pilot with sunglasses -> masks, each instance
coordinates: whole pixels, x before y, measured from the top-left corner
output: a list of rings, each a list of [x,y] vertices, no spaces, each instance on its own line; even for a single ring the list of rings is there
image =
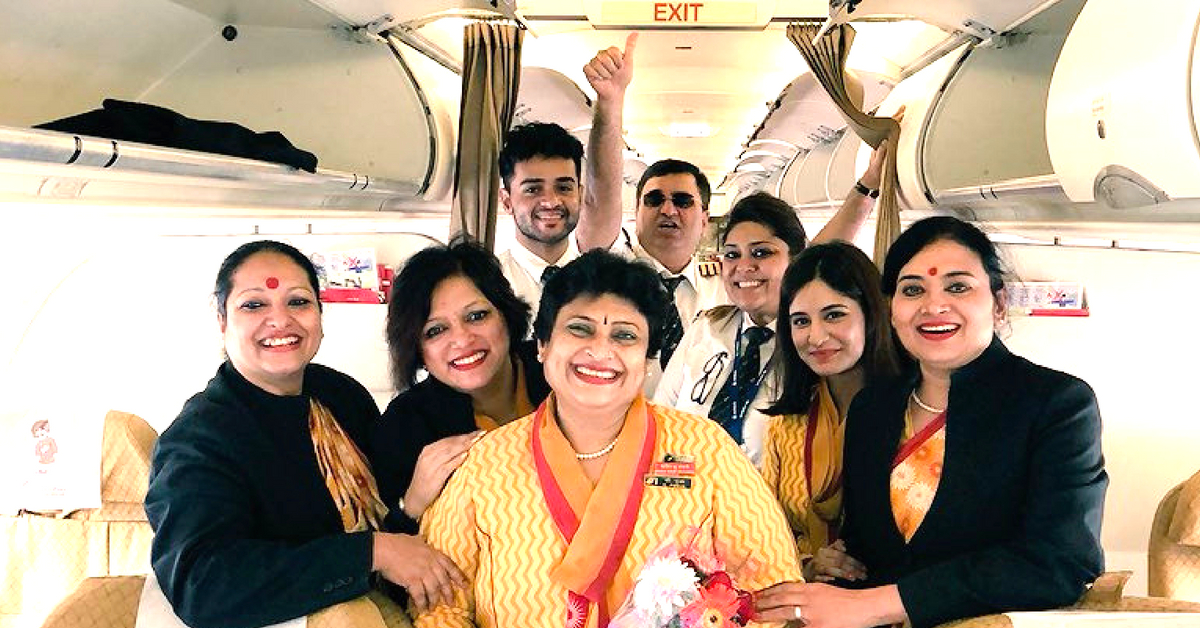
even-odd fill
[[[597,226],[596,241],[611,241],[610,250],[630,255],[655,267],[676,304],[678,318],[669,318],[659,359],[651,362],[643,390],[651,397],[684,332],[701,312],[729,302],[720,276],[700,273],[695,256],[709,218],[710,185],[699,167],[679,159],[661,159],[647,168],[637,184],[635,200],[636,232],[634,239],[621,228],[623,173],[623,111],[626,91],[633,77],[634,57],[638,33],[628,35],[624,51],[614,46],[600,52],[582,69],[597,96],[593,112],[593,123],[587,145],[588,205]],[[818,236],[823,238],[852,240],[869,215],[877,196],[885,148],[873,153],[869,168],[847,197],[842,206]]]

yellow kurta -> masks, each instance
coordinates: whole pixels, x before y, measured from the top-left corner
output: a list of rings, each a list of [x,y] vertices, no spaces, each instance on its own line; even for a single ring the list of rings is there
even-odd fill
[[[805,440],[809,424],[814,418],[807,415],[787,415],[771,417],[766,429],[762,473],[768,486],[778,499],[794,536],[797,548],[802,556],[811,556],[820,548],[831,543],[830,530],[838,527],[841,521],[841,499],[842,447],[844,440],[845,420],[838,416],[825,382],[821,382],[817,391],[820,402],[819,423],[813,446],[812,485],[818,499],[815,505],[805,477]]]
[[[567,590],[548,576],[565,554],[567,545],[549,513],[540,487],[530,446],[532,417],[525,417],[488,434],[472,448],[465,463],[452,477],[442,495],[422,520],[422,532],[432,546],[450,555],[471,581],[470,591],[459,594],[454,606],[441,606],[416,618],[417,628],[453,626],[563,628],[567,614]],[[753,591],[782,581],[802,579],[794,547],[785,519],[757,471],[721,427],[712,421],[656,405],[657,433],[654,460],[659,462],[668,454],[694,457],[697,472],[691,489],[646,486],[631,539],[620,568],[629,578],[635,578],[647,556],[667,541],[688,539],[687,526],[697,526],[702,550],[712,552],[714,541],[739,586]],[[624,497],[594,494],[592,499],[618,499]],[[590,614],[589,626],[596,625],[597,613]]]

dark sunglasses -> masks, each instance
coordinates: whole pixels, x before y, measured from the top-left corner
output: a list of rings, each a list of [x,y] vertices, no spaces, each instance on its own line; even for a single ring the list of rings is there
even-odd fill
[[[689,193],[683,192],[673,192],[669,197],[661,191],[655,190],[645,194],[642,199],[643,204],[649,208],[656,209],[663,206],[668,198],[676,209],[690,209],[695,203],[695,196]]]

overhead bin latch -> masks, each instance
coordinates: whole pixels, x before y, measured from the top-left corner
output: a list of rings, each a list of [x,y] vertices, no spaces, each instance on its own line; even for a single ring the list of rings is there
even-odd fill
[[[361,43],[374,43],[382,41],[383,37],[382,33],[400,25],[400,22],[390,14],[384,14],[363,25],[351,28],[351,33],[355,40]]]

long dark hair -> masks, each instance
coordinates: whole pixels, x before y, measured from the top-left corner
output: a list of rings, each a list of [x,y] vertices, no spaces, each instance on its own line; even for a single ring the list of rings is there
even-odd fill
[[[863,312],[865,331],[864,348],[860,361],[865,383],[897,374],[901,366],[890,324],[888,306],[881,289],[879,272],[867,256],[855,246],[840,240],[811,246],[794,259],[785,273],[781,288],[781,297],[776,327],[778,340],[776,348],[780,371],[780,398],[763,412],[770,415],[803,414],[809,410],[814,390],[821,379],[801,358],[791,338],[789,308],[797,292],[813,281],[820,280],[837,292],[854,300]]]
[[[503,273],[498,260],[492,253],[477,243],[463,238],[457,238],[449,244],[430,246],[414,254],[399,271],[394,280],[385,329],[394,387],[400,392],[415,384],[417,371],[423,366],[421,350],[421,331],[429,316],[433,292],[442,281],[458,275],[469,279],[502,316],[507,329],[511,352],[526,335],[529,328],[530,306],[516,295]]]

